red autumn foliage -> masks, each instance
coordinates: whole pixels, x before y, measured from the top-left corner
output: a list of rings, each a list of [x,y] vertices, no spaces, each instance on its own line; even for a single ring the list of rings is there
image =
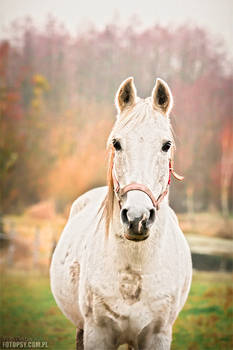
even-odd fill
[[[114,95],[121,81],[128,76],[134,76],[139,95],[143,97],[150,95],[156,77],[160,77],[168,82],[174,95],[175,107],[171,117],[175,132],[177,148],[175,165],[177,171],[184,174],[186,181],[182,184],[172,184],[171,199],[173,206],[182,211],[192,208],[199,210],[205,210],[212,206],[220,209],[224,207],[232,208],[231,189],[232,170],[227,170],[227,181],[223,181],[227,162],[232,152],[232,103],[232,74],[223,47],[203,29],[185,25],[177,28],[155,26],[137,32],[132,25],[122,29],[114,22],[102,30],[91,29],[71,37],[67,30],[51,17],[44,29],[39,31],[30,20],[12,25],[12,40],[0,42],[0,163],[1,211],[6,212],[18,211],[38,201],[54,198],[58,208],[62,209],[77,196],[93,186],[105,184],[105,146],[108,133],[114,120]],[[179,190],[179,202],[174,196]]]

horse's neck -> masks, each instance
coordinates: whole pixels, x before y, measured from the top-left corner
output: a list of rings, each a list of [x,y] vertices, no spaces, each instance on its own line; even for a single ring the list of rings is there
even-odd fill
[[[113,254],[115,259],[124,265],[129,265],[139,270],[148,265],[148,262],[152,263],[156,258],[160,254],[163,247],[164,240],[166,239],[167,227],[168,212],[169,210],[167,201],[162,204],[160,209],[156,213],[157,217],[155,222],[151,230],[150,237],[144,241],[140,242],[135,242],[129,241],[124,238],[122,238],[123,234],[123,229],[122,225],[120,221],[120,212],[119,205],[117,201],[115,201],[112,222],[110,226],[110,230],[108,240],[109,249]]]

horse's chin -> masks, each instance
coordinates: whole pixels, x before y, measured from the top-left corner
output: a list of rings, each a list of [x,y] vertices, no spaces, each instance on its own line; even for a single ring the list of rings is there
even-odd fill
[[[132,241],[136,242],[140,242],[144,241],[149,237],[149,233],[147,234],[137,234],[129,232],[124,232],[124,235],[126,239]]]

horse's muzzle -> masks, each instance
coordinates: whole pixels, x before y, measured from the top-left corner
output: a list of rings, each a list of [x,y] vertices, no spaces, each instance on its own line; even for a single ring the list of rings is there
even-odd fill
[[[130,240],[139,242],[144,240],[148,238],[149,236],[149,230],[155,219],[155,209],[153,208],[149,210],[144,210],[143,213],[138,211],[132,208],[130,209],[125,208],[121,210],[121,220],[123,224],[124,229],[125,237]]]

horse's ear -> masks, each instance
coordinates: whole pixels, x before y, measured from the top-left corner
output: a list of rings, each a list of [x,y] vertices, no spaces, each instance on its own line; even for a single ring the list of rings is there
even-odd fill
[[[115,104],[118,111],[120,113],[127,107],[131,106],[135,104],[136,97],[137,95],[136,88],[134,84],[134,81],[132,77],[130,77],[128,78],[122,82],[116,94],[115,100]]]
[[[154,88],[152,92],[152,104],[154,108],[161,111],[165,114],[169,114],[173,106],[173,98],[169,87],[168,86],[162,79],[158,78],[157,80],[156,78],[156,83]]]

